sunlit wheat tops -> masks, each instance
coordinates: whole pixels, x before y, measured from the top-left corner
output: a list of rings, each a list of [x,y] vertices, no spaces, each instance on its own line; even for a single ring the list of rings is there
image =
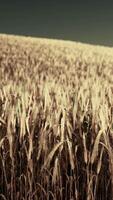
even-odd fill
[[[113,48],[103,47],[67,41],[46,39],[26,37],[10,36],[1,34],[0,37],[0,199],[15,200],[52,200],[112,200],[113,196],[113,77]]]

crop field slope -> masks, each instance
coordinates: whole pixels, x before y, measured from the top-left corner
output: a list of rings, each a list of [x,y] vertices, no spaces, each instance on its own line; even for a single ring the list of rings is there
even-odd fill
[[[39,38],[26,37],[0,34],[0,200],[113,200],[113,48],[91,45],[68,41]]]

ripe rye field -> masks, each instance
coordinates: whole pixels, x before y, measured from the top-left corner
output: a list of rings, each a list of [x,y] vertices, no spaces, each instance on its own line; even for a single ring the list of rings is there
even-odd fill
[[[0,200],[113,200],[113,48],[94,46],[74,42],[25,37],[2,35],[1,33],[0,38]]]

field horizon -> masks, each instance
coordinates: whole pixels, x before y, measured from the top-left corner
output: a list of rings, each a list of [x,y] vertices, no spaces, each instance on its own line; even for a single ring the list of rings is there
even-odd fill
[[[0,33],[0,37],[5,38],[7,37],[11,39],[11,38],[15,38],[21,40],[21,39],[28,40],[29,42],[31,41],[38,42],[38,40],[45,40],[49,42],[55,42],[59,43],[62,42],[66,44],[67,42],[67,46],[69,44],[77,44],[85,46],[87,45],[88,46],[98,47],[99,49],[99,47],[102,48],[106,48],[106,50],[109,49],[113,49],[113,47],[108,45],[104,45],[87,42],[83,42],[76,40],[78,41],[74,40],[64,39],[60,38],[62,39],[56,38],[58,39],[54,38],[44,37],[45,36],[41,37],[37,36],[23,35],[14,34]]]
[[[7,200],[101,200],[113,200],[113,78],[113,47],[109,47],[97,45],[87,44],[71,41],[40,38],[0,34],[0,199]]]

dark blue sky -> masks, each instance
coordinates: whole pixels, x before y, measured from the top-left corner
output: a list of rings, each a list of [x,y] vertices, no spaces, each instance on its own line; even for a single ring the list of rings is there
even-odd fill
[[[38,37],[56,38],[61,39],[78,41],[87,43],[98,44],[113,46],[113,1],[85,0],[81,1],[81,0],[76,1],[76,0],[44,0],[38,1],[34,0],[9,0],[5,1],[0,1],[0,33],[5,33],[22,35],[26,35]]]

